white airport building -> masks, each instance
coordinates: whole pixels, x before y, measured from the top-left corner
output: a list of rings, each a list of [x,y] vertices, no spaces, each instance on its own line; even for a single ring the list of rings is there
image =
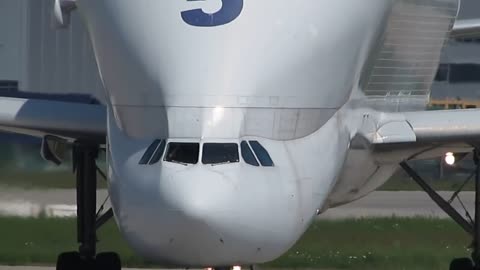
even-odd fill
[[[87,35],[77,13],[73,11],[70,27],[63,29],[56,29],[52,16],[53,12],[54,0],[0,0],[0,87],[4,90],[13,90],[17,88],[27,92],[70,93],[95,93],[94,89],[100,89],[101,85],[88,36]],[[98,99],[103,99],[99,95]]]

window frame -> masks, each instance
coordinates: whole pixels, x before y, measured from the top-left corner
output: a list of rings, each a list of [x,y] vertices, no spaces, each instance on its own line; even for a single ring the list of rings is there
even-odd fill
[[[242,140],[240,143],[240,155],[242,158],[243,162],[244,162],[249,165],[252,166],[256,167],[260,167],[260,163],[253,150],[249,144],[247,140]],[[245,145],[249,151],[253,158],[256,163],[257,164],[252,164],[246,161],[243,154],[244,154],[242,147],[242,145]]]
[[[200,142],[182,141],[168,141],[167,143],[165,152],[163,156],[163,161],[166,162],[173,164],[178,164],[187,166],[190,165],[196,165],[200,162],[202,153],[201,149],[201,144]],[[172,144],[188,144],[197,145],[198,147],[198,149],[196,163],[189,163],[176,160],[175,161],[171,160],[167,160],[168,155],[171,145]]]
[[[156,164],[161,161],[166,151],[165,152],[167,145],[167,141],[163,139],[157,147],[155,151],[151,157],[148,163],[148,165],[152,165]],[[159,154],[157,153],[162,152]],[[163,149],[160,149],[161,148]]]
[[[162,140],[160,139],[155,139],[147,148],[144,153],[140,159],[138,163],[140,165],[148,165],[154,154],[155,154],[158,147],[161,143]],[[147,154],[148,152],[148,156]]]
[[[240,151],[238,142],[203,142],[201,146],[201,155],[200,162],[204,165],[212,165],[210,166],[224,165],[231,164],[240,163],[241,159],[240,158]],[[206,163],[204,162],[205,152],[205,148],[206,144],[208,148],[208,145],[235,145],[237,161],[236,161],[230,162],[232,161],[213,163]]]
[[[255,140],[249,140],[248,142],[256,157],[262,167],[275,167],[275,163],[271,157],[269,152],[268,151],[259,141]],[[257,150],[264,151],[266,154],[268,159],[267,161],[271,162],[271,165],[264,165],[264,161],[263,163],[262,160],[259,156],[253,145],[252,147],[252,142],[254,142],[257,146],[261,147]]]

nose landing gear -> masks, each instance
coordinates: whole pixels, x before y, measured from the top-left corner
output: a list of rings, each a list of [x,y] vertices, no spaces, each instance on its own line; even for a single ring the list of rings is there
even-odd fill
[[[73,157],[74,171],[76,175],[77,217],[77,240],[80,244],[78,252],[66,252],[59,255],[57,261],[56,270],[82,270],[86,269],[105,270],[121,270],[121,262],[119,257],[116,253],[110,252],[96,254],[96,231],[107,221],[114,215],[112,209],[108,210],[103,216],[97,218],[96,203],[97,168],[96,161],[99,150],[99,145],[82,142],[76,142],[73,146]]]
[[[476,148],[473,152],[473,159],[476,165],[475,172],[475,213],[473,221],[467,211],[467,215],[470,219],[468,220],[458,212],[455,208],[451,206],[451,202],[456,198],[461,190],[457,191],[449,201],[447,201],[442,197],[411,168],[406,161],[399,164],[411,178],[428,194],[435,203],[471,236],[473,241],[471,246],[473,250],[472,254],[472,258],[460,258],[452,260],[449,270],[480,270],[480,149]]]

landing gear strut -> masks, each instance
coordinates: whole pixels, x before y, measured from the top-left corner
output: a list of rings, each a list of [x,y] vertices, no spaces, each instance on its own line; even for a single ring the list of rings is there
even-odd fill
[[[97,219],[96,201],[97,171],[96,158],[98,157],[99,147],[98,145],[85,142],[76,141],[73,146],[73,161],[74,171],[76,175],[77,216],[77,240],[80,245],[78,252],[68,252],[59,254],[56,267],[57,270],[82,270],[86,269],[107,270],[121,270],[121,264],[119,256],[115,253],[101,253],[97,254],[96,249],[97,238],[96,237],[96,230],[114,215],[111,209],[102,216]]]
[[[411,168],[405,161],[399,164],[411,178],[430,196],[433,201],[459,225],[468,233],[472,236],[472,258],[461,258],[453,260],[450,265],[450,270],[480,270],[480,149],[475,149],[473,153],[473,157],[475,164],[475,211],[474,220],[467,220],[449,203],[457,196],[459,191],[455,193],[451,200],[447,201],[442,197]]]

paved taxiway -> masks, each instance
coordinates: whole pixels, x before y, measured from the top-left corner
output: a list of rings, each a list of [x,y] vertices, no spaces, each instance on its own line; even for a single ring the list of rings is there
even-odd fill
[[[424,192],[416,191],[405,191],[395,192],[377,191],[370,194],[364,198],[349,204],[339,207],[330,209],[318,217],[321,219],[335,219],[350,218],[373,217],[388,217],[392,216],[405,217],[412,217],[417,216],[447,218],[447,216],[440,208],[436,206]],[[0,189],[0,215],[11,215],[18,211],[23,216],[34,215],[42,211],[52,212],[52,206],[55,206],[59,213],[68,215],[68,213],[75,214],[75,190],[30,190],[8,189]],[[460,197],[472,215],[473,214],[474,204],[474,192],[461,192]],[[108,195],[106,190],[99,190],[98,195],[97,204],[100,205]],[[460,209],[460,213],[465,213],[456,199],[453,204],[455,208]],[[445,198],[449,199],[453,192],[441,192],[440,194]]]
[[[361,199],[350,204],[328,210],[319,217],[325,219],[359,218],[364,217],[389,217],[393,216],[402,217],[414,217],[418,216],[423,217],[449,218],[430,198],[425,192],[417,191],[400,191],[396,192],[376,191]],[[459,196],[469,213],[473,216],[474,210],[474,192],[461,192]],[[452,204],[461,214],[466,213],[459,202],[456,198]],[[453,192],[439,192],[439,194],[447,200],[452,196]]]
[[[47,216],[63,217],[76,215],[76,191],[73,189],[61,189],[39,190],[29,190],[5,188],[0,188],[0,216],[11,216],[34,217],[44,214]],[[108,196],[108,192],[105,190],[99,190],[97,193],[97,207],[99,207],[105,200]],[[109,208],[109,203],[108,199],[105,208]]]

